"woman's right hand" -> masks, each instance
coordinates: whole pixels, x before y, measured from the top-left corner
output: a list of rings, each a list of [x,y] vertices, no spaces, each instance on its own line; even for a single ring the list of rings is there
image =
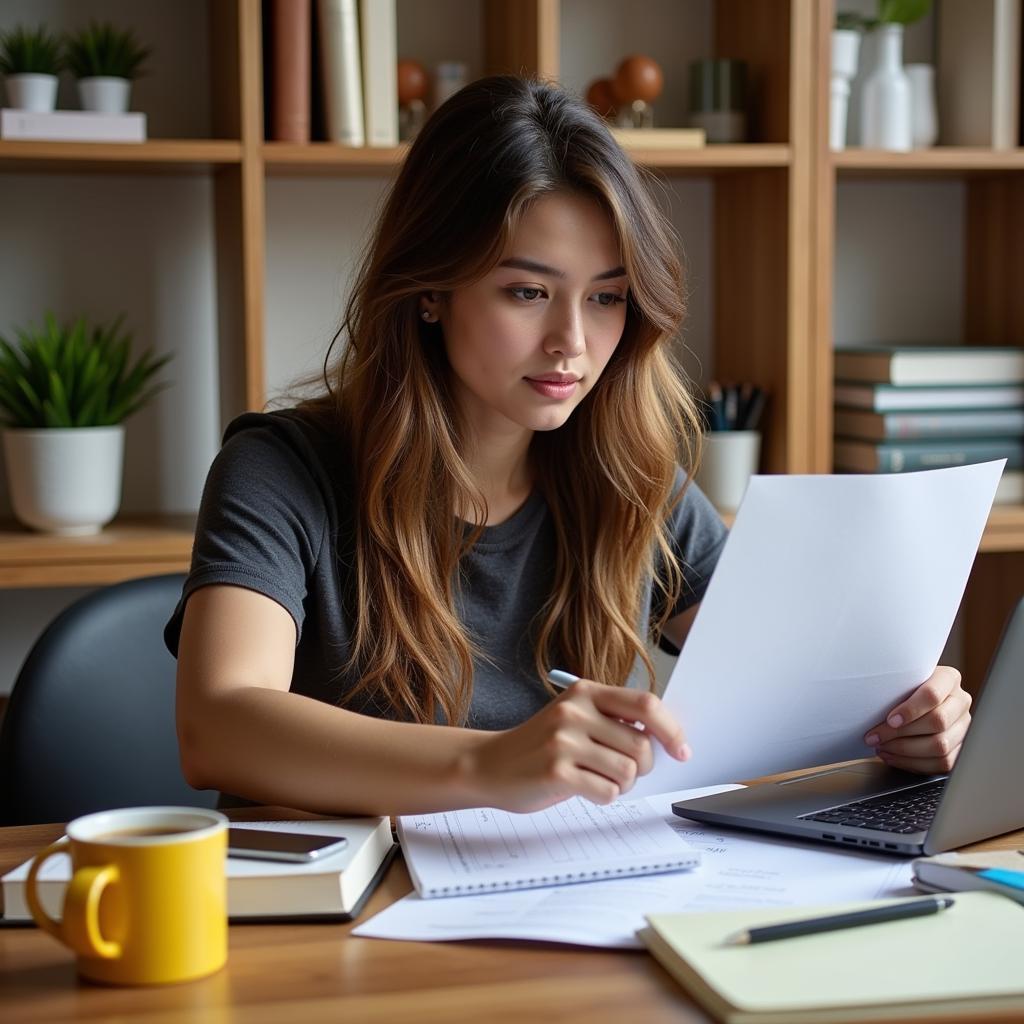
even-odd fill
[[[484,804],[516,812],[533,812],[578,794],[598,804],[609,804],[631,789],[637,777],[650,771],[653,762],[652,739],[659,741],[670,755],[684,762],[691,755],[682,729],[654,694],[580,679],[551,703],[520,726],[498,733],[480,733],[480,742],[467,751],[460,767],[472,787],[480,789]]]

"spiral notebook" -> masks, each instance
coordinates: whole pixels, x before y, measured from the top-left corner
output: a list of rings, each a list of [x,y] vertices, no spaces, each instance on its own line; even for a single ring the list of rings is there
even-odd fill
[[[700,851],[688,845],[664,818],[644,801],[620,801],[601,807],[578,797],[537,812],[522,815],[491,808],[478,808],[432,814],[401,816],[398,821],[398,835],[415,889],[424,898],[532,888],[609,878],[691,869],[700,863]]]

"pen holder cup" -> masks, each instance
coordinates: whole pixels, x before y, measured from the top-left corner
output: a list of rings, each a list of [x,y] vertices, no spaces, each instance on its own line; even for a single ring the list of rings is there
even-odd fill
[[[694,478],[697,484],[713,504],[720,510],[733,511],[739,506],[750,477],[758,471],[761,443],[761,433],[754,430],[728,430],[707,432],[704,436],[702,459]]]

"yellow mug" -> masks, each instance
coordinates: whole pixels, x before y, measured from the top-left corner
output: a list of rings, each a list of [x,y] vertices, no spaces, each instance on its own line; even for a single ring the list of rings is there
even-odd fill
[[[66,836],[34,857],[26,883],[26,900],[37,924],[76,952],[79,973],[90,980],[125,985],[179,982],[207,976],[223,967],[227,956],[227,899],[226,860],[228,818],[214,810],[182,807],[136,807],[100,812],[80,817],[67,824]],[[70,854],[73,873],[65,894],[62,921],[53,920],[41,905],[35,883],[41,867],[49,857],[62,852]]]

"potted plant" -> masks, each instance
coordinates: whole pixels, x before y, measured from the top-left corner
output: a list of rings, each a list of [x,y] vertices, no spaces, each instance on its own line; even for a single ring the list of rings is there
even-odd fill
[[[94,534],[113,518],[120,505],[123,463],[124,421],[164,387],[151,381],[171,356],[155,357],[147,350],[130,366],[131,335],[120,331],[122,316],[109,325],[88,326],[83,317],[62,328],[49,313],[43,330],[18,330],[18,347],[0,337],[0,417],[3,421],[3,446],[14,513],[23,524],[38,530],[69,535]]]
[[[142,65],[151,52],[150,48],[140,45],[132,30],[120,30],[110,23],[90,22],[89,26],[68,35],[65,42],[65,49],[67,66],[77,80],[81,105],[84,110],[111,113],[123,113],[129,109],[131,82],[143,74]]]
[[[12,108],[30,111],[50,112],[55,108],[59,73],[64,65],[59,38],[48,32],[44,25],[34,30],[19,26],[10,31],[0,34],[0,71],[5,75],[8,101]]]
[[[865,78],[860,96],[862,146],[895,151],[909,151],[912,147],[911,93],[909,80],[902,65],[903,34],[905,25],[915,22],[929,12],[932,0],[879,0],[878,17],[864,23],[868,28],[878,32],[878,43],[875,63]]]

